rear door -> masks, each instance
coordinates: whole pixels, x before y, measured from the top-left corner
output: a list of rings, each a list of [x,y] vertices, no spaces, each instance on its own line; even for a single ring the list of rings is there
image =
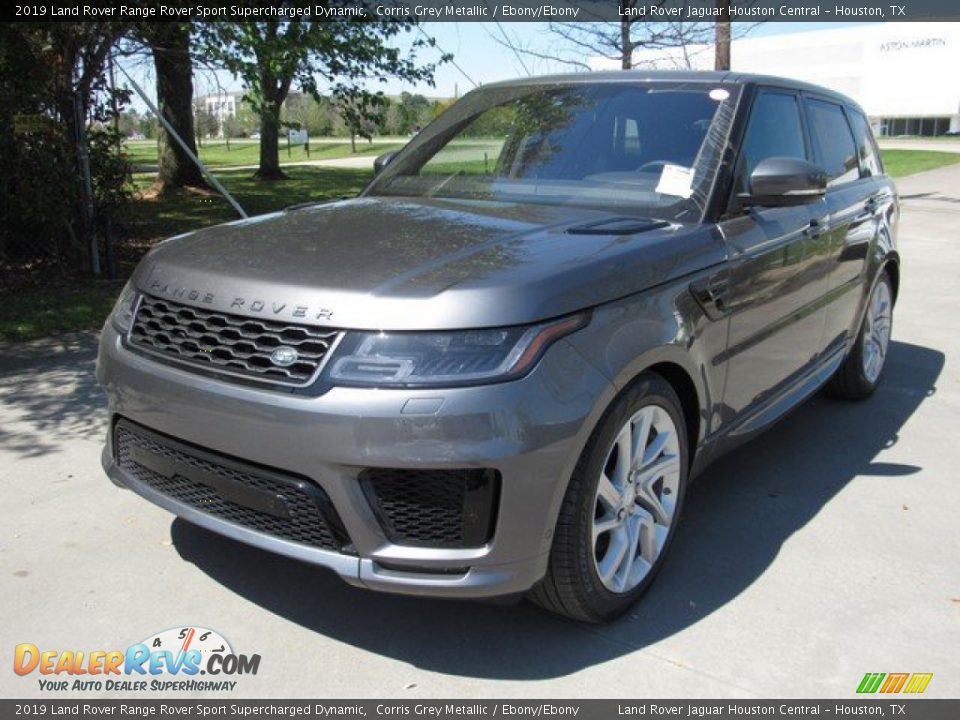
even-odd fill
[[[826,195],[829,231],[826,236],[829,243],[830,265],[827,295],[825,299],[825,318],[823,343],[828,352],[842,350],[851,334],[856,332],[857,311],[863,294],[867,253],[871,241],[877,232],[886,203],[884,199],[886,188],[877,152],[865,119],[859,112],[824,98],[809,95],[803,98],[815,161],[828,172],[830,179]]]
[[[732,256],[726,307],[730,317],[724,402],[727,419],[749,416],[783,391],[810,368],[820,353],[824,318],[821,300],[827,288],[826,204],[822,200],[810,205],[772,208],[740,207],[736,195],[749,190],[748,178],[754,167],[766,157],[792,157],[813,160],[806,137],[800,95],[794,91],[769,88],[759,90],[754,100],[735,170],[734,188],[727,214],[719,223]]]

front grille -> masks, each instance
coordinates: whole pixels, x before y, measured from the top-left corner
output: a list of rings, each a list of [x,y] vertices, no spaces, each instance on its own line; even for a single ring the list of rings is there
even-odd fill
[[[326,550],[344,550],[349,541],[340,519],[326,493],[310,481],[233,460],[217,454],[195,448],[144,428],[125,419],[116,422],[114,433],[114,453],[117,464],[140,482],[170,498],[225,521],[283,539]]]
[[[131,347],[177,362],[214,372],[275,384],[301,387],[310,383],[316,376],[325,356],[339,333],[335,330],[241,316],[201,308],[145,295],[141,299],[129,337]],[[286,368],[275,364],[270,354],[281,345],[295,349],[299,358]]]
[[[372,469],[361,471],[359,478],[363,490],[388,539],[397,544],[426,547],[449,548],[479,547],[489,541],[493,534],[499,492],[500,476],[495,470],[474,469],[440,470]]]

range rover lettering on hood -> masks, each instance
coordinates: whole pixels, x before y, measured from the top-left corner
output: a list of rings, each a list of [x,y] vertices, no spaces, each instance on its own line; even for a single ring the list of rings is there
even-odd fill
[[[251,313],[276,316],[284,318],[320,321],[330,321],[333,317],[333,310],[328,308],[314,307],[292,303],[271,301],[234,295],[229,300],[229,308],[239,314]],[[214,304],[218,296],[213,292],[166,283],[154,279],[149,286],[149,293],[155,295],[165,295],[183,301],[205,304]]]

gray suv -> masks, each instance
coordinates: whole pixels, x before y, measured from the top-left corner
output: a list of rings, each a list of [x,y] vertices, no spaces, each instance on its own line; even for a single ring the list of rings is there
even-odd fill
[[[674,538],[689,481],[722,453],[756,435],[823,385],[849,399],[868,397],[881,379],[899,282],[898,202],[861,108],[829,90],[777,78],[736,74],[616,72],[491,84],[462,98],[393,157],[378,158],[376,177],[358,198],[312,204],[188,233],[162,242],[143,259],[103,330],[97,373],[110,399],[111,424],[102,464],[114,482],[208,530],[335,571],[348,582],[366,588],[419,595],[472,598],[527,594],[548,609],[586,621],[605,621],[624,611],[651,584]]]

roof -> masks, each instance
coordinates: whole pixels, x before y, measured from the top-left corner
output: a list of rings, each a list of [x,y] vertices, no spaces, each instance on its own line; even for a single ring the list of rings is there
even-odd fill
[[[482,87],[507,87],[535,85],[594,83],[675,82],[699,82],[713,84],[766,85],[817,93],[856,107],[860,107],[851,98],[825,87],[789,78],[760,74],[731,71],[653,70],[643,70],[633,69],[536,76],[514,79],[487,84]]]

